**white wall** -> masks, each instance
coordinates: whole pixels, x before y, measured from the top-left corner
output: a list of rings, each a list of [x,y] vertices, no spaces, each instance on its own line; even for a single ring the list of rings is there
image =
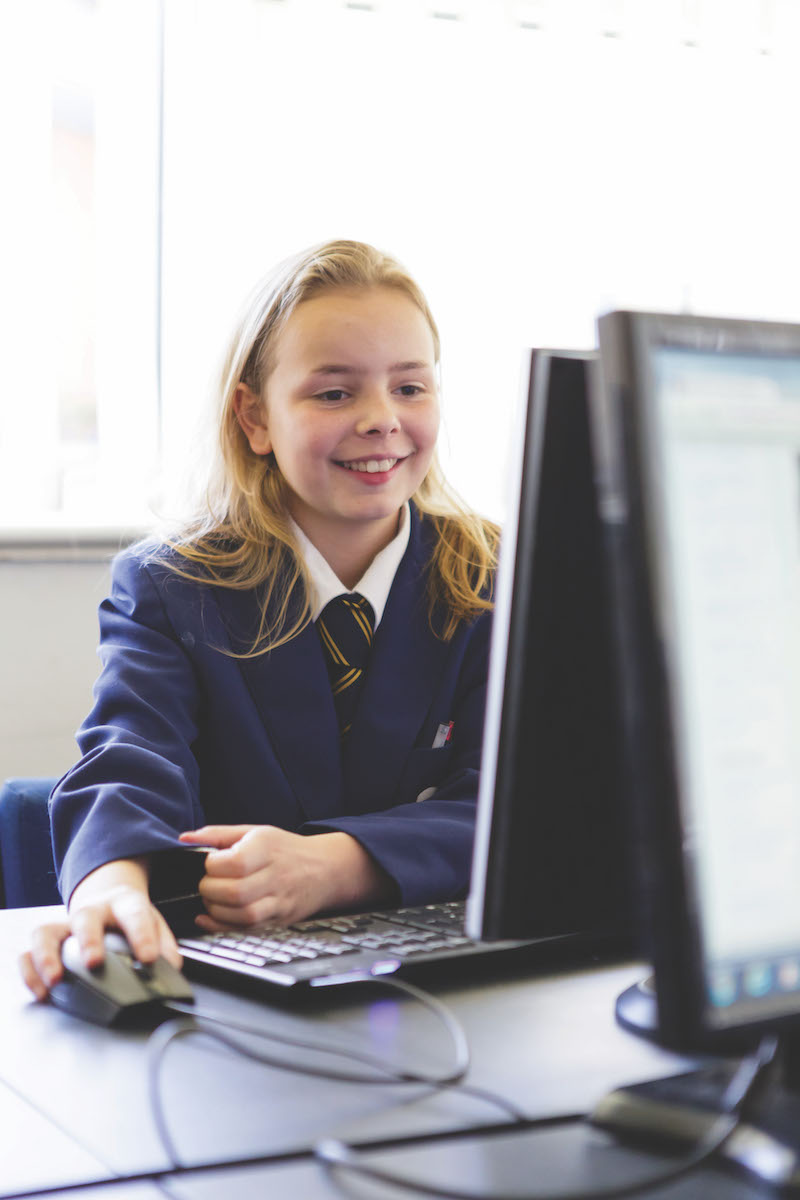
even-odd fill
[[[74,732],[89,709],[92,685],[97,673],[97,605],[108,589],[108,556],[65,560],[22,559],[20,554],[15,561],[0,561],[0,659],[4,684],[0,689],[0,780],[13,775],[60,775],[76,758]]]

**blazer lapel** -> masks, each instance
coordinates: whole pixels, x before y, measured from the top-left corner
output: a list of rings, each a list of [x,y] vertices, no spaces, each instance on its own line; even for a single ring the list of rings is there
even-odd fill
[[[409,752],[413,748],[427,715],[449,652],[448,644],[435,636],[429,625],[427,597],[423,584],[429,553],[418,518],[412,505],[412,529],[409,547],[398,569],[381,622],[376,633],[365,683],[351,731],[343,751],[343,768],[348,813],[373,811],[376,796],[387,794],[386,780],[398,779]]]
[[[342,811],[342,771],[338,728],[330,685],[317,632],[310,624],[295,638],[268,653],[238,661],[279,763],[297,799],[302,819],[319,819]],[[226,592],[224,606],[233,620],[232,643],[236,649],[252,644],[252,632],[256,627],[256,605],[251,592]]]

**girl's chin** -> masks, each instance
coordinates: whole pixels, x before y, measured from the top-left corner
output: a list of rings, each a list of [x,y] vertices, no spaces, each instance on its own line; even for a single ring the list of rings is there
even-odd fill
[[[314,540],[310,530],[320,531],[325,528],[343,530],[349,526],[354,532],[371,525],[389,525],[397,516],[405,501],[404,497],[381,496],[375,493],[369,493],[358,500],[344,501],[328,510],[317,509],[301,503],[290,504],[291,515],[300,527]]]

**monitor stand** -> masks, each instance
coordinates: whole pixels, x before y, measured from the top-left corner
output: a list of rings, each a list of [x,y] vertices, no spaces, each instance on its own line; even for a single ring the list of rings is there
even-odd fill
[[[615,1016],[619,1025],[629,1031],[658,1042],[658,1007],[654,975],[649,975],[628,988],[618,996],[615,1006]]]
[[[711,1130],[720,1114],[727,1109],[723,1098],[740,1062],[736,1059],[716,1058],[698,1069],[666,1078],[620,1088],[603,1097],[590,1116],[593,1123],[616,1134],[623,1141],[647,1145],[655,1150],[671,1146],[685,1150],[695,1147]],[[764,1085],[759,1087],[746,1106],[741,1121],[719,1154],[727,1163],[771,1185],[800,1193],[800,1038],[781,1038],[778,1052]],[[652,976],[623,991],[616,1002],[616,1019],[624,1029],[658,1042],[657,1001]]]

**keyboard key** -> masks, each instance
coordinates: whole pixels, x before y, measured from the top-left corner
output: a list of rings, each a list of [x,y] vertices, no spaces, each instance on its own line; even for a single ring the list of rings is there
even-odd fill
[[[211,952],[214,956],[241,962],[245,961],[247,957],[246,953],[242,951],[219,945],[211,946]]]

